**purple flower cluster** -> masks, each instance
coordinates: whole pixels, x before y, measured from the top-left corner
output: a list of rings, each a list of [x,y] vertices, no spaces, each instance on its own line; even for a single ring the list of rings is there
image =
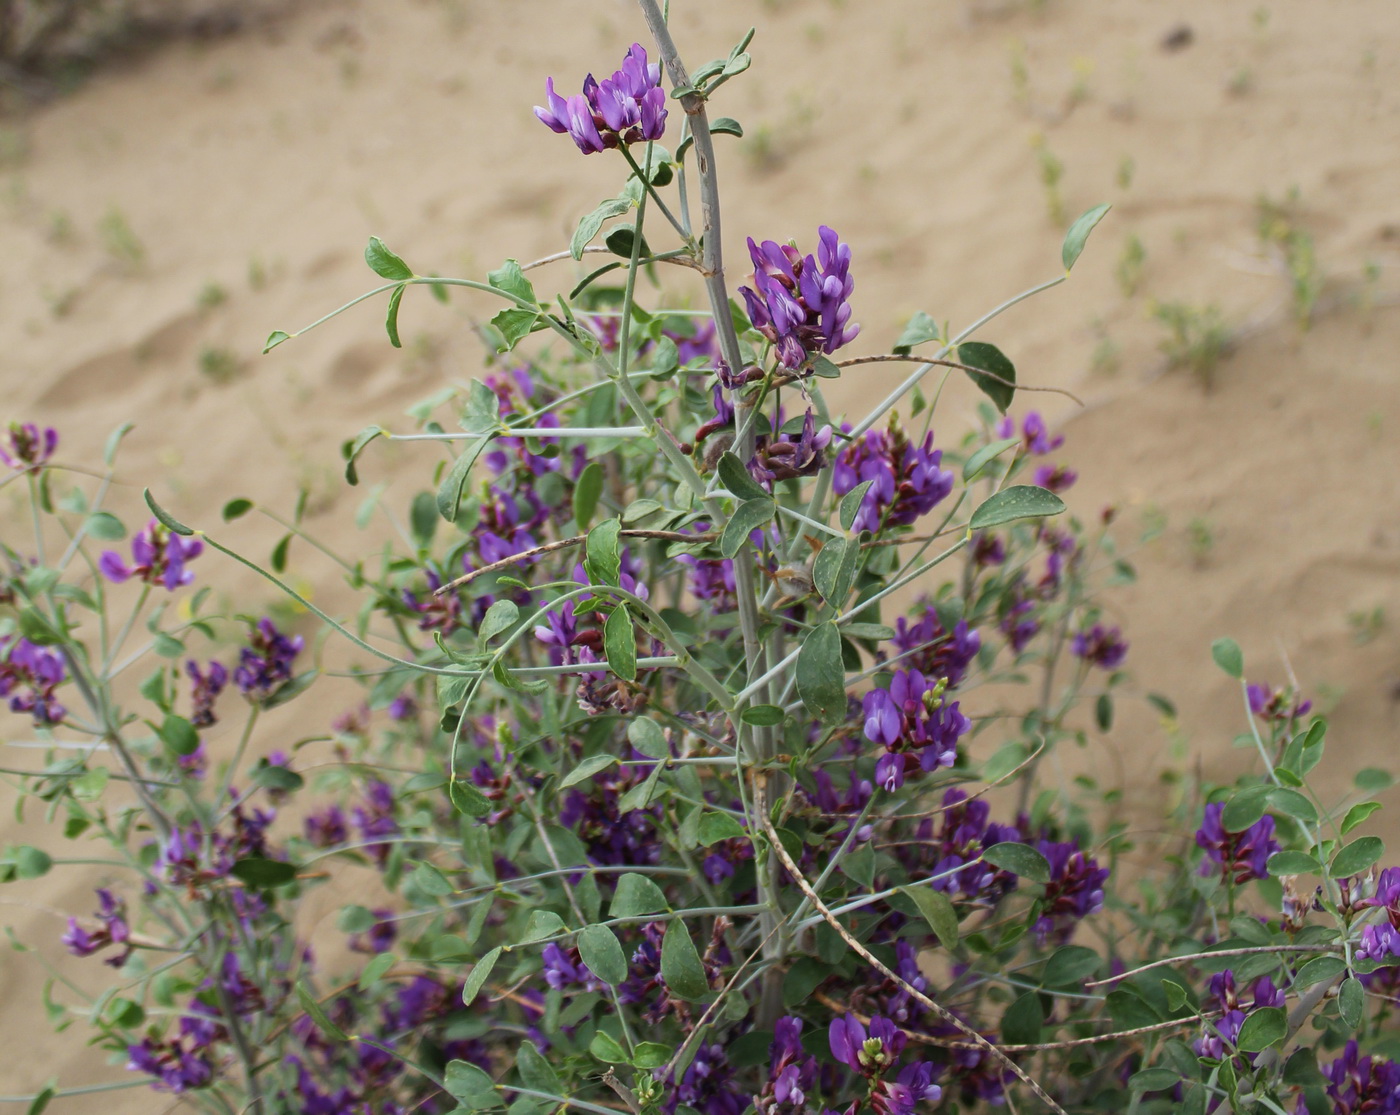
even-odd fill
[[[380,954],[389,951],[397,937],[397,925],[393,919],[394,911],[384,906],[370,911],[376,920],[364,932],[351,934],[347,943],[350,950],[363,953]]]
[[[1396,1115],[1400,1110],[1400,1065],[1378,1056],[1361,1056],[1357,1042],[1353,1039],[1347,1042],[1342,1054],[1322,1071],[1328,1080],[1327,1095],[1333,1104],[1332,1115]]]
[[[352,808],[352,817],[362,839],[369,842],[366,849],[381,868],[386,864],[392,845],[384,839],[399,834],[400,828],[394,816],[395,808],[393,789],[389,784],[382,781],[375,781],[369,785],[364,802]]]
[[[753,327],[775,345],[779,364],[791,370],[799,369],[817,352],[832,353],[855,338],[860,326],[850,323],[851,309],[848,300],[855,284],[849,272],[851,254],[849,246],[840,242],[837,233],[827,226],[820,226],[818,254],[803,256],[796,247],[768,240],[759,245],[750,237],[747,242],[754,267],[754,288],[740,287]]]
[[[635,42],[628,51],[621,69],[599,83],[590,73],[584,81],[582,94],[565,98],[555,92],[552,76],[546,83],[547,107],[534,107],[535,117],[557,133],[570,135],[581,152],[586,154],[647,140],[658,140],[663,137],[667,117],[666,94],[660,87],[660,65],[648,63],[646,50]]]
[[[1032,411],[1026,414],[1018,431],[1015,420],[1009,415],[1004,416],[999,422],[996,430],[998,437],[1005,439],[1018,436],[1022,439],[1024,453],[1034,456],[1042,456],[1050,453],[1059,448],[1065,441],[1062,435],[1051,436],[1044,420],[1038,412]]]
[[[227,684],[229,671],[218,661],[211,661],[206,669],[202,669],[196,661],[189,659],[186,663],[186,672],[192,683],[191,697],[192,705],[191,723],[196,727],[208,727],[215,724],[214,703]]]
[[[982,645],[980,633],[970,629],[965,619],[958,621],[951,633],[946,631],[933,605],[926,605],[923,614],[912,622],[901,615],[896,620],[896,632],[892,641],[897,650],[900,665],[917,671],[927,677],[944,678],[949,688],[955,688],[962,680]]]
[[[777,433],[760,438],[753,457],[748,464],[749,471],[756,479],[770,488],[774,481],[792,479],[814,475],[827,465],[826,450],[832,439],[832,430],[829,424],[816,428],[814,412],[809,409],[805,414],[802,427],[797,436]],[[775,417],[775,424],[782,424]]]
[[[1249,706],[1253,714],[1265,720],[1289,721],[1306,715],[1312,708],[1311,700],[1303,699],[1291,686],[1277,689],[1265,682],[1247,684],[1246,689]]]
[[[921,443],[911,443],[893,416],[886,431],[870,431],[861,439],[851,442],[837,459],[833,473],[833,489],[839,495],[845,495],[865,481],[872,482],[863,499],[853,525],[854,530],[876,532],[883,526],[907,526],[929,512],[952,492],[955,474],[940,468],[942,451],[933,449],[933,432],[929,432]]]
[[[9,636],[0,636],[0,699],[9,697],[9,707],[15,713],[29,713],[37,726],[48,726],[60,723],[66,714],[66,709],[54,696],[55,689],[67,677],[63,656],[56,648],[38,645],[24,638],[13,639]]]
[[[1268,977],[1261,977],[1254,982],[1251,989],[1253,1003],[1246,1005],[1237,991],[1233,972],[1227,969],[1211,977],[1209,985],[1211,995],[1224,1014],[1207,1024],[1202,1036],[1193,1045],[1198,1056],[1222,1060],[1231,1054],[1249,1014],[1262,1008],[1283,1006],[1286,1000],[1285,993],[1274,985]]]
[[[234,673],[234,682],[242,694],[251,701],[258,702],[267,700],[292,677],[292,663],[303,648],[304,642],[301,636],[288,637],[279,631],[268,617],[259,620],[250,634],[249,644],[240,651],[240,662]]]
[[[1226,831],[1221,821],[1224,804],[1217,802],[1206,804],[1202,826],[1196,831],[1196,842],[1206,853],[1200,873],[1207,876],[1213,872],[1212,864],[1217,865],[1222,877],[1238,885],[1254,879],[1268,877],[1267,864],[1268,858],[1281,849],[1274,836],[1275,822],[1272,816],[1266,815],[1242,832],[1232,833]]]
[[[574,830],[587,849],[590,860],[601,865],[648,865],[659,863],[662,846],[656,827],[660,812],[657,806],[623,811],[621,803],[627,792],[645,781],[651,770],[641,764],[625,767],[614,767],[595,776],[587,790],[575,789],[568,792],[559,815],[559,823]]]
[[[1052,937],[1059,943],[1066,943],[1078,921],[1102,909],[1104,901],[1104,885],[1110,874],[1109,868],[1102,868],[1074,842],[1057,842],[1041,839],[1033,845],[1044,855],[1050,866],[1050,881],[1045,885],[1042,913],[1034,928],[1042,943]]]
[[[131,544],[132,564],[128,565],[116,551],[104,551],[99,557],[99,568],[105,577],[114,583],[121,583],[133,577],[153,586],[160,585],[170,591],[193,582],[193,572],[186,568],[187,564],[203,552],[203,544],[199,539],[182,537],[171,532],[153,518],[143,530],[133,537]]]
[[[70,953],[79,957],[89,956],[111,944],[125,947],[117,954],[104,960],[106,964],[119,968],[125,963],[134,950],[130,940],[130,930],[126,918],[125,904],[105,888],[98,888],[96,892],[101,907],[95,916],[101,924],[100,928],[92,932],[87,931],[73,918],[68,918],[68,927],[61,940]]]
[[[722,1043],[715,1042],[699,1044],[694,1059],[683,1074],[680,1083],[669,1091],[661,1109],[673,1114],[683,1105],[703,1115],[741,1115],[749,1105],[749,1099],[734,1082],[735,1070]]]
[[[0,443],[0,464],[17,471],[35,470],[47,462],[57,448],[58,436],[56,430],[50,427],[41,429],[36,424],[13,422],[9,425],[5,441]]]
[[[155,1090],[179,1093],[207,1086],[213,1079],[215,1070],[211,1046],[226,1035],[223,1027],[208,1019],[185,1015],[180,1019],[177,1036],[168,1041],[160,1041],[152,1037],[145,1038],[139,1044],[128,1047],[128,1070],[147,1073],[156,1078],[152,1086]]]
[[[933,886],[951,895],[957,894],[967,900],[993,906],[1006,892],[1017,886],[1017,878],[1008,872],[979,861],[983,850],[997,843],[1024,841],[1024,835],[1019,827],[990,821],[990,806],[984,798],[968,800],[965,791],[950,787],[944,794],[939,827],[935,833],[933,818],[924,819],[918,831],[919,847],[925,861],[918,865],[935,879]]]
[[[817,1081],[818,1068],[816,1058],[806,1052],[800,1041],[802,1021],[796,1017],[787,1016],[777,1020],[774,1029],[774,1040],[770,1047],[770,1069],[768,1078],[761,1093],[752,1099],[758,1115],[804,1115],[808,1093],[812,1091]]]
[[[1076,633],[1073,637],[1071,647],[1072,653],[1090,665],[1106,670],[1116,669],[1122,662],[1128,650],[1128,643],[1122,639],[1120,629],[1116,627],[1106,629],[1102,624],[1095,624],[1090,628]]]
[[[958,739],[972,726],[955,701],[950,703],[943,699],[944,682],[933,683],[917,670],[899,670],[893,674],[888,690],[874,688],[863,699],[864,730],[866,738],[887,748],[887,753],[876,762],[875,781],[890,792],[903,785],[906,774],[918,768],[926,772],[953,765],[956,760]]]
[[[920,1102],[937,1102],[942,1096],[942,1088],[933,1083],[935,1067],[927,1062],[908,1063],[892,1080],[888,1077],[908,1041],[907,1035],[885,1017],[872,1017],[868,1031],[855,1017],[845,1015],[831,1021],[829,1032],[829,1045],[834,1058],[872,1081],[869,1101],[878,1115],[910,1115]]]

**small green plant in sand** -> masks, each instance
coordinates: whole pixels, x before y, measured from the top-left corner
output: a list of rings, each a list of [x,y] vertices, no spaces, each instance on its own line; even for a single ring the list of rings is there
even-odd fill
[[[1278,202],[1262,194],[1257,203],[1257,234],[1262,245],[1276,252],[1289,279],[1295,319],[1300,329],[1306,330],[1310,326],[1316,305],[1323,289],[1325,278],[1317,259],[1313,237],[1300,223],[1301,197],[1295,186]]]
[[[114,206],[98,221],[97,230],[105,251],[122,268],[129,271],[138,271],[144,266],[146,259],[146,247],[134,231],[123,211]]]
[[[1215,374],[1220,361],[1229,349],[1230,334],[1218,307],[1213,304],[1201,307],[1181,302],[1156,303],[1152,315],[1168,331],[1159,346],[1173,367],[1186,367],[1207,388],[1213,386]]]
[[[1136,233],[1131,233],[1126,240],[1115,269],[1115,277],[1119,287],[1125,297],[1132,297],[1138,290],[1147,254],[1143,242]]]
[[[217,282],[208,281],[200,290],[195,301],[199,307],[206,310],[212,309],[224,303],[228,296],[226,289]]]
[[[207,346],[201,349],[198,358],[198,367],[201,374],[213,383],[222,384],[232,381],[238,374],[240,362],[236,354],[228,348],[216,346]]]
[[[1385,612],[1382,605],[1377,605],[1369,609],[1360,609],[1349,612],[1347,618],[1353,641],[1358,646],[1365,645],[1373,641],[1384,631],[1386,624]]]
[[[1060,189],[1065,167],[1063,162],[1050,148],[1043,134],[1037,134],[1032,140],[1032,146],[1036,155],[1041,183],[1047,212],[1051,221],[1057,225],[1062,225],[1065,220],[1065,203]]]

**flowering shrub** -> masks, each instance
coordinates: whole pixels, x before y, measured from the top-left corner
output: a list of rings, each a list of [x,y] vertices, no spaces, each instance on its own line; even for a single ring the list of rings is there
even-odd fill
[[[853,251],[823,225],[816,254],[751,237],[752,282],[731,299],[717,237],[717,164],[708,102],[749,64],[745,38],[726,59],[686,72],[654,0],[640,0],[662,63],[634,43],[619,71],[535,112],[586,154],[617,150],[628,174],[618,198],[582,218],[570,254],[607,259],[556,297],[536,293],[558,256],[472,280],[422,276],[376,239],[366,261],[386,282],[390,342],[409,287],[467,288],[505,301],[485,331],[496,351],[464,395],[416,408],[418,432],[365,431],[344,446],[350,484],[376,438],[434,442],[448,453],[381,564],[344,562],[368,603],[355,627],[336,622],[255,561],[159,507],[121,553],[126,524],[106,506],[108,479],[56,503],[57,434],[11,425],[5,482],[27,485],[37,526],[31,547],[5,542],[0,695],[49,749],[45,766],[10,770],[24,793],[66,817],[65,837],[111,846],[93,915],[69,918],[62,946],[117,968],[117,981],[96,1004],[57,999],[138,1082],[211,1112],[387,1113],[557,1110],[712,1115],[1007,1109],[1400,1111],[1400,1075],[1388,1029],[1400,954],[1400,867],[1374,874],[1382,842],[1352,833],[1378,803],[1318,801],[1306,779],[1322,758],[1326,727],[1297,693],[1245,681],[1240,648],[1221,639],[1214,658],[1237,681],[1259,769],[1230,786],[1184,786],[1147,872],[1124,861],[1135,844],[1097,781],[1041,778],[1047,757],[1111,725],[1129,645],[1104,619],[1103,575],[1132,576],[1107,531],[1114,515],[1068,515],[1074,471],[1043,459],[1064,444],[1022,400],[1013,362],[971,332],[946,336],[920,314],[886,354],[831,359],[852,342]],[[210,613],[197,558],[213,549],[256,569],[361,650],[364,703],[333,723],[328,762],[261,733],[260,717],[315,683],[303,638],[272,619]],[[979,429],[938,439],[929,407],[898,409],[928,375],[966,374],[987,396]],[[914,370],[867,414],[844,421],[829,413],[821,383],[872,359],[910,362]],[[638,298],[637,273],[664,264],[699,272],[711,306],[705,316]],[[297,918],[308,895],[351,867],[378,876],[320,937]],[[24,880],[65,866],[45,848],[7,848],[0,881]],[[1104,207],[1076,221],[1064,244],[1064,280]],[[235,748],[212,747],[216,725],[235,726]],[[661,66],[683,112],[667,113]]]

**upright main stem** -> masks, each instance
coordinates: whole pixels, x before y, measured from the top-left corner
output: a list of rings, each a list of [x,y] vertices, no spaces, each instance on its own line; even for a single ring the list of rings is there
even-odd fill
[[[694,91],[680,97],[693,136],[693,151],[700,182],[702,269],[722,359],[734,376],[744,368],[737,335],[731,316],[723,266],[721,218],[717,171],[704,98]],[[766,659],[759,637],[758,601],[753,560],[742,552],[734,560],[735,583],[747,678],[750,685],[766,672]],[[765,960],[780,961],[785,944],[775,931],[778,921],[778,889],[780,864],[770,853],[766,869],[758,873],[761,900],[766,909],[761,918]],[[689,87],[689,74],[681,60],[658,0],[637,0],[657,46],[667,73],[675,87]],[[759,1013],[761,1026],[771,1025],[781,1011],[781,966],[773,962],[766,969]],[[751,732],[752,746],[747,755],[741,746],[740,755],[756,766],[766,765],[777,755],[772,729],[742,726],[735,718],[738,733]],[[742,462],[753,454],[753,423],[742,421],[743,404],[738,387],[731,391],[738,437],[732,449]],[[754,695],[758,703],[772,704],[770,687],[762,685]],[[750,831],[755,835],[764,828],[757,816],[750,818]]]

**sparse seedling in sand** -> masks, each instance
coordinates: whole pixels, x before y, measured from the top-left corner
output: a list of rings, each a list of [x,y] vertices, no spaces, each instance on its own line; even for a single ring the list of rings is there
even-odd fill
[[[1186,367],[1207,388],[1213,386],[1217,367],[1230,348],[1230,333],[1217,306],[1198,307],[1179,302],[1157,303],[1153,308],[1153,317],[1167,329],[1167,335],[1160,343],[1160,348],[1173,367]]]
[[[724,218],[746,239],[743,260],[724,260],[719,183],[743,128],[719,114],[750,63],[750,31],[715,61],[687,67],[658,0],[638,0],[647,41],[584,61],[530,113],[495,110],[497,143],[527,126],[556,132],[557,179],[568,183],[582,158],[612,170],[608,195],[574,198],[575,232],[542,258],[451,278],[371,237],[366,292],[306,328],[373,306],[399,348],[402,319],[456,321],[426,296],[454,288],[453,312],[467,315],[450,383],[346,439],[338,462],[350,487],[378,480],[387,444],[421,465],[420,482],[360,498],[364,539],[343,555],[315,539],[314,517],[335,512],[309,432],[288,431],[309,479],[293,508],[188,494],[178,511],[118,481],[119,427],[94,468],[51,429],[16,419],[0,437],[0,478],[30,514],[0,542],[0,695],[27,747],[6,767],[24,815],[59,821],[0,853],[0,882],[21,902],[32,879],[97,867],[95,891],[42,943],[87,969],[49,982],[38,1012],[90,1034],[114,1064],[97,1084],[43,1084],[48,1067],[11,1055],[30,1112],[129,1085],[209,1115],[818,1115],[929,1115],[938,1112],[1391,1112],[1400,873],[1364,826],[1387,776],[1372,771],[1345,800],[1314,791],[1328,729],[1296,687],[1268,686],[1228,637],[1208,648],[1234,703],[1251,769],[1220,785],[1168,751],[1162,801],[1134,807],[1103,769],[1069,771],[1064,752],[1092,746],[1162,747],[1123,729],[1140,694],[1107,588],[1137,578],[1110,536],[1117,512],[1083,501],[1063,431],[1026,402],[1042,375],[1015,362],[1014,307],[1067,281],[1108,205],[1075,219],[1038,282],[956,329],[918,311],[899,330],[874,327],[924,292],[867,293],[873,254],[828,226],[759,228],[726,188]],[[312,723],[343,653],[353,658],[350,708],[308,735],[285,705]],[[979,393],[975,427],[962,431],[940,402],[949,379]],[[234,568],[275,587],[283,604],[269,610],[243,589],[210,591]],[[1183,310],[1172,325],[1187,356],[1214,332]],[[251,516],[278,528],[267,560],[248,556]],[[1148,705],[1181,738],[1174,704],[1153,692]],[[997,276],[1002,246],[990,235],[976,266]],[[826,390],[844,377],[856,409],[843,415]],[[231,351],[205,349],[204,374],[235,366]],[[332,615],[332,578],[361,602]]]

